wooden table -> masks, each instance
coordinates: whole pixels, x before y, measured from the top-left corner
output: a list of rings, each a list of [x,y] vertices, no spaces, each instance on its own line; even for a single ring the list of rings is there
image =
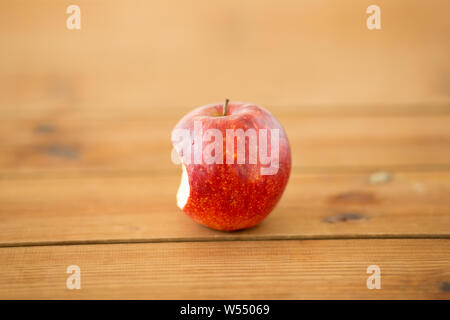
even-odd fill
[[[222,3],[170,1],[76,1],[82,11],[82,30],[65,29],[67,1],[7,1],[0,3],[0,245],[0,298],[64,299],[91,298],[229,299],[377,298],[450,299],[450,121],[448,1],[433,1],[431,5],[408,1],[378,1],[382,9],[383,30],[370,31],[365,28],[365,3],[320,1],[305,4],[295,1],[227,1]],[[292,144],[293,167],[289,184],[279,205],[263,223],[253,229],[231,233],[216,232],[193,223],[176,206],[175,195],[182,171],[170,161],[170,131],[178,120],[193,107],[222,100],[225,95],[234,100],[250,100],[271,110],[284,126]],[[81,290],[68,290],[66,267],[77,264],[81,271]],[[376,264],[381,269],[381,289],[367,289],[367,267]]]

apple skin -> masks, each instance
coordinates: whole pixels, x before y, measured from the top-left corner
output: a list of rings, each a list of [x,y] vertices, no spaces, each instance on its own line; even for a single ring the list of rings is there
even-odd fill
[[[197,108],[189,113],[181,119],[174,129],[188,129],[193,136],[194,120],[202,121],[203,132],[210,128],[219,129],[223,134],[223,164],[207,164],[202,160],[201,164],[184,163],[189,183],[189,196],[182,210],[185,214],[198,223],[217,230],[232,231],[253,227],[262,221],[274,208],[281,197],[289,179],[291,167],[291,152],[289,142],[282,126],[273,115],[266,110],[251,103],[235,102],[229,102],[225,117],[223,113],[223,103],[212,104]],[[249,149],[248,142],[246,142],[246,160],[245,164],[227,164],[225,159],[226,155],[226,129],[240,129],[245,131],[250,128],[259,129],[279,129],[279,169],[274,175],[261,175],[260,170],[261,166],[268,167],[260,163],[258,145],[258,160],[256,164],[248,164],[248,155]],[[271,154],[270,138],[268,140],[268,154]],[[175,147],[176,142],[172,141]]]

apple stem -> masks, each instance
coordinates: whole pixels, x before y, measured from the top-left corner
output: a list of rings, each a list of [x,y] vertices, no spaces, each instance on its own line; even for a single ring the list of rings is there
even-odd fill
[[[223,116],[225,116],[227,111],[227,107],[229,102],[229,99],[225,99],[225,101],[223,107]]]

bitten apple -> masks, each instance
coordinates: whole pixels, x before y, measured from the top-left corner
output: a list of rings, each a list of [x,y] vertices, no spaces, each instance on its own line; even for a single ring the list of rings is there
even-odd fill
[[[248,228],[257,225],[271,212],[280,199],[289,179],[291,164],[291,150],[285,131],[275,117],[265,109],[250,103],[236,102],[228,103],[227,99],[225,103],[212,104],[197,108],[182,118],[172,131],[172,142],[182,161],[182,178],[177,194],[177,204],[190,218],[201,224],[217,230],[231,231]]]

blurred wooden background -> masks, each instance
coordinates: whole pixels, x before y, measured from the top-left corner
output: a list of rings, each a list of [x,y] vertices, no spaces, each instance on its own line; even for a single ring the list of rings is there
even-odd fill
[[[298,1],[292,0],[170,1],[25,1],[0,1],[0,298],[394,298],[450,298],[450,26],[448,1]],[[283,199],[270,217],[256,228],[231,234],[216,232],[194,224],[175,207],[175,196],[181,170],[170,161],[170,131],[179,119],[192,108],[226,98],[257,103],[272,111],[284,126],[292,143],[293,171]],[[365,269],[372,264],[381,265],[383,290],[367,290]],[[79,264],[82,274],[82,290],[66,290],[66,266]],[[380,5],[382,30],[369,31],[366,26],[366,8],[372,4]],[[66,29],[66,7],[73,3],[81,7],[81,30]]]

